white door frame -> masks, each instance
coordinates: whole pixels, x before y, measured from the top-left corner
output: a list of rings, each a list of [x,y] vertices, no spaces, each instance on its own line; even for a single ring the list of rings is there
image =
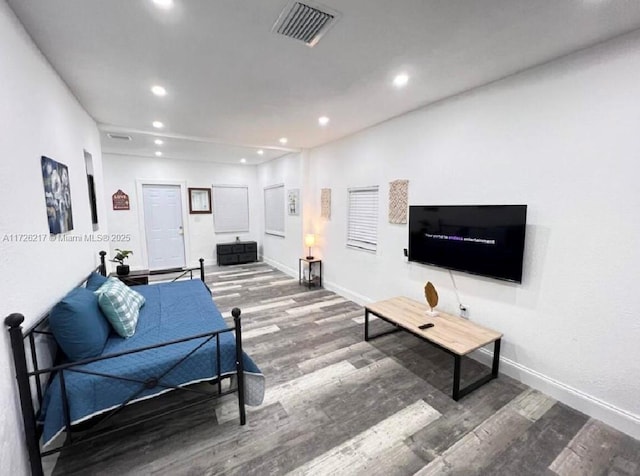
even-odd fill
[[[186,205],[188,199],[187,194],[187,185],[186,181],[181,181],[157,179],[136,179],[136,187],[138,210],[138,221],[140,237],[141,251],[141,258],[143,263],[146,263],[145,267],[149,270],[148,252],[147,248],[143,198],[143,185],[161,185],[180,186],[180,191],[182,212],[183,232],[183,243],[185,250],[185,267],[191,267],[189,234],[188,227],[188,213]]]

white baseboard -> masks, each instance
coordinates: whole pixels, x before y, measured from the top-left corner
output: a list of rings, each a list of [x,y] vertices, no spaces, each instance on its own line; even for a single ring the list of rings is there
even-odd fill
[[[297,279],[298,277],[298,271],[279,262],[263,256],[262,261],[278,269],[288,275]]]
[[[571,407],[603,422],[635,438],[640,440],[640,416],[626,411],[563,383],[522,365],[501,355],[500,362],[500,372],[552,397],[561,402]],[[370,298],[350,291],[343,287],[332,282],[323,281],[323,287],[361,305],[365,305],[372,302]],[[492,361],[492,350],[482,348],[469,356],[491,367]],[[271,259],[263,258],[265,262],[294,277],[298,277],[297,271]]]
[[[635,438],[640,440],[640,416],[628,412],[600,399],[581,391],[502,356],[500,360],[500,372],[505,374],[533,388],[546,394],[571,407],[603,422]],[[470,355],[470,356],[488,366],[492,363],[492,350],[482,348]]]
[[[340,295],[347,298],[352,301],[362,306],[363,306],[372,302],[372,300],[362,295],[350,291],[345,288],[334,283],[323,280],[323,287]]]

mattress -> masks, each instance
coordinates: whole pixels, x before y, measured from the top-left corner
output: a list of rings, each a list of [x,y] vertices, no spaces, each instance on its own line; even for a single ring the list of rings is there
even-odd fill
[[[207,337],[77,366],[64,371],[64,382],[69,405],[71,423],[76,424],[114,408],[125,402],[132,403],[159,395],[170,390],[159,386],[150,389],[135,381],[158,379],[162,384],[180,386],[213,379],[217,376],[217,358],[215,337],[206,343]],[[135,334],[126,340],[113,333],[109,338],[102,355],[118,353],[228,328],[204,283],[196,279],[190,280],[141,286],[134,288],[145,297],[146,303],[141,309]],[[65,427],[65,420],[60,375],[56,374],[45,394],[39,420],[43,425],[43,442],[46,447]],[[264,395],[264,377],[250,357],[244,353],[243,357],[246,392],[245,404],[260,405]],[[235,333],[225,332],[220,335],[220,362],[221,376],[235,376]],[[114,378],[83,373],[85,371],[120,377]]]

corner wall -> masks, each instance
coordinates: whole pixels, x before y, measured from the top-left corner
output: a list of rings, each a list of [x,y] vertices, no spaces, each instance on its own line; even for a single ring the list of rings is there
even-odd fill
[[[640,382],[637,365],[640,360],[640,295],[635,288],[640,266],[639,221],[640,123],[640,33],[635,33],[400,117],[328,145],[311,150],[308,177],[314,202],[312,225],[319,234],[326,286],[363,303],[402,294],[421,300],[424,282],[433,281],[440,293],[441,309],[457,314],[457,303],[447,270],[407,262],[402,249],[407,247],[407,226],[387,223],[388,183],[395,179],[410,179],[410,204],[529,204],[523,284],[517,285],[453,272],[462,301],[469,309],[471,320],[504,332],[502,370],[529,384],[640,439]],[[379,244],[376,254],[346,248],[347,188],[368,185],[380,185]],[[320,188],[332,188],[332,218],[327,221],[318,216]]]
[[[0,69],[2,80],[0,91],[0,189],[2,208],[0,220],[0,286],[2,293],[0,316],[3,320],[10,312],[24,313],[26,327],[36,321],[64,295],[83,280],[98,263],[98,252],[103,245],[85,241],[84,236],[93,234],[83,150],[92,153],[98,203],[99,233],[107,233],[106,212],[103,201],[101,151],[98,131],[94,121],[83,109],[31,40],[5,2],[0,0]],[[3,474],[29,474],[16,381],[8,334],[3,323],[0,335],[0,441],[1,466]],[[40,161],[42,154],[67,165],[69,173],[74,230],[51,242],[49,233]],[[62,241],[61,237],[71,239],[79,236],[81,241]],[[22,241],[21,235],[26,235],[34,241]]]
[[[263,240],[263,256],[264,260],[293,276],[298,277],[298,259],[305,255],[303,249],[303,224],[304,216],[307,212],[302,203],[304,201],[303,158],[301,153],[293,153],[257,166],[257,179],[258,209],[262,211],[259,215],[261,236]],[[289,215],[285,209],[285,237],[264,234],[264,188],[275,184],[284,184],[286,199],[288,190],[295,189],[300,189],[300,198],[299,215]]]

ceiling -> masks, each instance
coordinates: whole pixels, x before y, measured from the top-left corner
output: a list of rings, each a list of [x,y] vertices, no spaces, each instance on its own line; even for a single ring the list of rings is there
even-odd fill
[[[313,147],[345,136],[395,116],[627,32],[640,28],[640,1],[617,0],[323,0],[323,4],[342,15],[314,48],[270,31],[289,0],[176,0],[173,9],[158,9],[151,0],[7,0],[25,28],[103,132],[102,137],[103,152],[151,156],[159,149],[164,157],[234,163],[245,157],[250,165],[274,158],[292,150]],[[391,86],[394,75],[405,71],[411,79],[402,90]],[[163,85],[169,94],[158,98],[149,91],[153,84]],[[131,135],[132,141],[113,141],[105,132]],[[318,126],[319,115],[331,118],[327,127]],[[158,131],[151,126],[154,120],[162,121],[166,127]],[[165,143],[159,147],[152,143],[154,137],[164,137]],[[281,136],[290,139],[284,147],[277,141]]]

